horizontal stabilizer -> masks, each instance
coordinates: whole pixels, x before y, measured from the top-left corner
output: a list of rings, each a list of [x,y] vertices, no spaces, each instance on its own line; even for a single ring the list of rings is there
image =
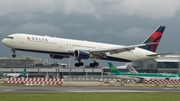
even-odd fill
[[[175,54],[177,52],[166,52],[162,53],[159,53],[147,55],[148,56],[155,56],[162,55]]]

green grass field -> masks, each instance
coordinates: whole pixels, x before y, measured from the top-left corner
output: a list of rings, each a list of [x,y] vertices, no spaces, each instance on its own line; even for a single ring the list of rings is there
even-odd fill
[[[0,93],[0,101],[180,101],[180,93],[171,92],[168,92],[164,93]]]

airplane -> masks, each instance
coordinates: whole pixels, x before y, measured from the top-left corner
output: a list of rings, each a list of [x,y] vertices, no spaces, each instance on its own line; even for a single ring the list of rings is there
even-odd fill
[[[138,73],[133,66],[129,65],[127,65],[127,67],[130,73],[134,73],[137,74]],[[176,76],[180,77],[180,74],[174,74],[166,73],[162,73],[160,74],[169,75],[178,75]],[[150,74],[148,73],[143,73],[146,74]]]
[[[117,75],[119,75],[124,76],[137,78],[150,80],[151,79],[179,79],[179,77],[175,74],[167,74],[153,73],[138,73],[136,70],[137,73],[132,72],[134,73],[131,72],[131,71],[127,73],[128,72],[121,72],[116,68],[118,67],[115,67],[112,63],[108,62],[109,67],[112,74]]]
[[[21,72],[23,73],[8,73],[7,72],[6,77],[26,77],[27,75],[26,68],[23,68],[25,69]]]
[[[55,59],[59,59],[68,58],[73,55],[78,62],[74,64],[76,68],[77,67],[82,66],[85,64],[80,60],[85,59],[91,59],[95,62],[89,64],[91,68],[92,67],[99,66],[99,64],[96,60],[98,59],[105,60],[117,61],[122,62],[129,62],[143,60],[159,58],[162,55],[169,54],[173,54],[171,53],[156,53],[156,51],[165,28],[165,26],[159,26],[142,44],[132,45],[127,46],[104,43],[86,41],[82,40],[78,40],[61,38],[45,36],[33,35],[31,34],[17,33],[9,35],[5,38],[2,41],[3,44],[11,49],[13,53],[12,57],[16,58],[16,53],[15,55],[16,50],[22,51],[35,52],[44,53],[49,54],[51,58]]]

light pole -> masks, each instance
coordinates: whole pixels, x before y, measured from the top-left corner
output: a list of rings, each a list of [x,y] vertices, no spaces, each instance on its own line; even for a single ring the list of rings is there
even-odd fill
[[[68,67],[70,70],[71,66],[71,58],[69,56],[68,63]]]

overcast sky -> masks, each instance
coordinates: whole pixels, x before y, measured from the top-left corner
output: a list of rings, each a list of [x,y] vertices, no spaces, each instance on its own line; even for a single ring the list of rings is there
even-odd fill
[[[0,35],[2,39],[8,35],[14,33],[25,33],[41,35],[46,35],[66,38],[87,40],[90,41],[102,42],[116,44],[130,45],[139,44],[143,42],[159,25],[163,25],[167,27],[166,28],[160,44],[158,48],[157,52],[178,52],[180,55],[180,45],[179,47],[180,39],[180,0],[0,0]],[[19,56],[23,55],[43,58],[49,58],[49,55],[36,53],[22,52],[18,51],[16,54]],[[11,50],[2,44],[0,44],[1,50],[0,57],[10,57],[12,54]],[[103,66],[107,65],[107,61],[97,61]],[[57,61],[67,63],[67,59],[63,60],[59,60]],[[87,63],[89,64],[93,60],[88,60]],[[57,60],[48,60],[52,62]],[[71,58],[72,62],[75,58]]]

